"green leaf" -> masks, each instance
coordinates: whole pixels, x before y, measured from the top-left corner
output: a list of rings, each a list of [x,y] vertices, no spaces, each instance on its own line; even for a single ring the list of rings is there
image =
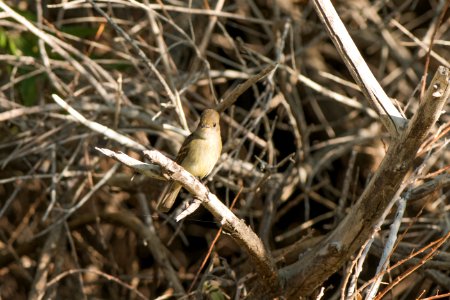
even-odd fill
[[[18,85],[19,92],[21,96],[22,102],[25,106],[32,106],[36,104],[38,99],[37,94],[37,89],[38,81],[37,83],[37,78],[36,76],[34,77],[28,78],[20,82]]]
[[[6,48],[8,40],[6,33],[1,27],[0,29],[0,48]]]
[[[97,29],[95,28],[83,26],[63,26],[60,30],[65,33],[66,33],[82,38],[92,37],[96,35]]]

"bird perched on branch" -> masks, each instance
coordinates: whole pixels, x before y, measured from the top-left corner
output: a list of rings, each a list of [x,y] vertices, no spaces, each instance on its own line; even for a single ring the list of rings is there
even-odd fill
[[[211,173],[221,153],[222,145],[219,122],[220,118],[218,112],[212,109],[205,109],[201,115],[200,121],[195,131],[190,134],[183,143],[179,151],[175,161],[194,176],[201,178],[205,177]],[[167,185],[165,190],[157,205],[157,209],[163,212],[169,211],[173,205],[182,186],[171,179]]]

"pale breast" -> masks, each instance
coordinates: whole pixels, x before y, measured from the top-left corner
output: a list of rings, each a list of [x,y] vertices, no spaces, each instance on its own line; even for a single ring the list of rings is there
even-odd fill
[[[181,164],[183,167],[193,175],[202,178],[206,176],[211,172],[215,165],[219,157],[221,150],[221,143],[216,140],[206,139],[193,139],[191,142],[191,147],[189,147],[189,152],[184,159]]]

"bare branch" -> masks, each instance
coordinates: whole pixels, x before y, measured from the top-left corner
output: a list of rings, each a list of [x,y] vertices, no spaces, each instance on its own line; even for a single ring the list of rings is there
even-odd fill
[[[52,96],[54,101],[63,108],[80,123],[88,127],[92,130],[106,136],[111,139],[116,141],[125,146],[139,150],[145,149],[145,147],[129,138],[101,124],[86,119],[86,118],[73,108],[66,102],[57,95],[53,94]]]
[[[288,285],[299,287],[291,293],[291,296],[307,295],[313,291],[344,264],[370,237],[376,224],[402,183],[405,176],[410,169],[420,146],[426,138],[428,133],[441,114],[443,106],[450,96],[450,70],[441,66],[437,71],[427,92],[426,99],[422,102],[407,128],[400,136],[399,140],[394,140],[379,168],[358,201],[337,228],[329,234],[327,238],[319,244],[311,249],[295,263],[281,270],[280,277],[287,279]]]
[[[244,221],[239,219],[213,194],[196,178],[177,164],[163,155],[159,151],[153,150],[147,150],[143,153],[150,161],[158,165],[174,180],[181,184],[196,198],[202,201],[203,206],[210,211],[223,227],[233,238],[240,245],[245,248],[253,261],[258,275],[259,283],[265,293],[276,294],[280,293],[280,284],[273,259],[257,235],[246,225]]]
[[[326,27],[330,37],[355,80],[372,106],[378,113],[383,124],[393,137],[397,137],[404,127],[407,121],[403,115],[397,110],[376,79],[361,55],[333,6],[329,0],[315,0],[313,2],[317,13]]]
[[[260,80],[266,76],[275,69],[277,65],[270,65],[265,68],[259,73],[251,77],[244,82],[240,84],[230,92],[224,100],[218,105],[217,105],[216,109],[218,112],[222,112],[233,104],[241,94],[245,92],[247,89]]]

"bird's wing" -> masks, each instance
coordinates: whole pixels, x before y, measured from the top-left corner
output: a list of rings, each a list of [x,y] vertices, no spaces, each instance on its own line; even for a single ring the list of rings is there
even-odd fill
[[[193,133],[187,137],[184,141],[179,151],[175,160],[175,162],[181,165],[181,164],[188,154],[189,153],[189,149],[188,145],[190,144],[193,139],[195,139],[194,133]]]

